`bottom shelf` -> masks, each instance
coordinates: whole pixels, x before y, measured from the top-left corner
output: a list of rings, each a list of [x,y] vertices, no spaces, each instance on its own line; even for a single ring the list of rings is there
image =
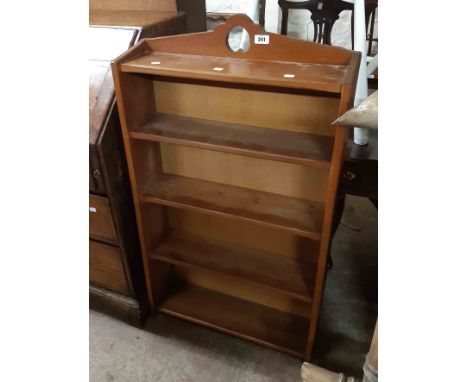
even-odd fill
[[[207,289],[191,285],[185,285],[180,289],[173,291],[162,303],[159,307],[159,311],[181,318],[249,340],[298,357],[303,358],[309,323],[307,319],[251,302]]]

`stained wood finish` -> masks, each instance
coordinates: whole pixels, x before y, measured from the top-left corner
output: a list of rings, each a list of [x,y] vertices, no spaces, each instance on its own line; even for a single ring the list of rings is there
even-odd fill
[[[303,353],[305,346],[305,335],[307,331],[308,320],[304,318],[285,313],[240,299],[206,289],[190,285],[186,285],[180,289],[175,289],[162,303],[159,308],[160,311],[204,325],[260,344],[269,346],[280,351],[300,357]]]
[[[126,10],[113,10],[106,9],[102,10],[90,10],[89,17],[89,21],[90,25],[122,26],[138,28],[139,29],[144,29],[166,22],[172,18],[177,17],[183,17],[183,13],[178,13],[175,8],[171,11],[148,11]]]
[[[270,67],[271,61],[278,61],[279,66],[283,62],[289,63],[316,64],[330,65],[333,71],[334,66],[348,66],[351,55],[357,53],[341,48],[328,46],[290,38],[284,36],[266,32],[260,25],[255,24],[245,15],[235,15],[219,26],[215,30],[200,34],[189,34],[180,36],[176,39],[167,37],[142,41],[125,54],[120,57],[116,63],[122,71],[123,65],[136,59],[140,56],[137,52],[141,52],[141,45],[145,54],[155,54],[160,53],[181,54],[212,57],[263,60],[267,68]],[[233,52],[226,46],[226,37],[235,26],[241,26],[246,29],[250,36],[257,34],[269,35],[270,43],[266,45],[258,45],[252,44],[247,52]],[[196,76],[197,68],[193,68]],[[291,84],[297,79],[292,79]]]
[[[201,32],[206,31],[206,11],[205,0],[107,0],[90,0],[90,24],[111,25],[135,25],[140,26],[145,25],[149,22],[146,15],[160,17],[159,15],[166,13],[174,13],[177,11],[185,13],[187,21],[187,30],[190,32]],[[110,20],[107,14],[114,16]],[[157,21],[157,18],[152,19]]]
[[[250,189],[313,201],[324,202],[326,195],[329,169],[324,167],[310,166],[304,166],[276,160],[268,160],[210,150],[200,149],[186,146],[160,143],[162,163],[162,170],[166,173],[244,188]]]
[[[271,228],[257,224],[223,218],[218,216],[197,213],[197,212],[175,208],[167,208],[168,216],[168,221],[171,229],[179,231],[189,232],[193,235],[222,241],[243,246],[252,249],[287,257],[295,261],[313,263],[317,263],[319,242],[308,238],[291,233],[287,231],[275,230],[273,236]]]
[[[153,82],[154,88],[155,112],[201,119],[294,132],[334,137],[336,128],[329,126],[336,118],[340,99],[332,95],[323,93],[318,93],[311,94],[300,90],[296,92],[289,89],[279,92],[277,88],[268,88],[257,86],[239,86],[203,81],[190,81],[186,83],[170,81],[166,78]],[[286,109],[284,105],[295,105]],[[155,114],[150,118],[155,118]]]
[[[89,77],[90,98],[89,117],[89,141],[90,145],[96,145],[99,139],[112,105],[114,94],[114,88],[112,82],[112,76],[110,68],[110,62],[106,62],[90,60],[89,65],[90,72]]]
[[[119,248],[105,244],[90,240],[89,245],[89,266],[90,272],[89,276],[91,282],[114,291],[128,295],[130,294],[125,274],[125,270],[121,260],[121,253]]]
[[[171,77],[221,81],[244,84],[255,84],[285,88],[309,89],[334,93],[339,93],[345,77],[347,67],[343,65],[303,64],[291,62],[266,62],[262,60],[205,56],[203,57],[196,55],[176,53],[166,53],[158,52],[148,54],[126,62],[122,66],[122,72],[149,74]],[[289,76],[294,76],[292,82]],[[160,64],[152,64],[158,62]]]
[[[147,315],[147,307],[135,298],[111,291],[105,288],[90,285],[89,290],[89,304],[90,308],[103,313],[111,315],[120,319],[137,327],[141,327],[142,326]]]
[[[94,195],[89,195],[89,227],[90,237],[97,239],[113,242],[116,242],[117,238],[108,199],[107,198]]]
[[[377,130],[369,129],[369,143],[365,146],[354,144],[352,138],[348,139],[344,163],[343,175],[341,181],[340,191],[344,193],[366,197],[376,200],[378,199],[378,134]]]
[[[134,212],[131,202],[131,194],[120,126],[116,108],[110,62],[144,36],[153,36],[185,32],[185,17],[177,12],[158,14],[150,12],[146,13],[91,11],[90,15],[89,74],[89,93],[90,207],[96,207],[96,213],[90,212],[90,306],[98,308],[134,324],[145,319],[147,314],[146,303],[146,291]]]
[[[106,190],[104,179],[102,172],[97,149],[94,145],[89,145],[89,184],[90,192],[103,195],[105,194]]]
[[[335,138],[335,144],[330,172],[329,182],[324,219],[322,234],[322,239],[320,243],[320,254],[317,269],[316,285],[314,291],[314,304],[312,304],[311,319],[307,341],[308,345],[305,355],[305,360],[311,359],[315,336],[317,331],[321,302],[326,275],[326,271],[331,240],[334,214],[337,198],[339,183],[342,171],[344,153],[346,149],[347,131],[345,127],[339,126]],[[354,97],[359,70],[360,54],[354,54],[350,59],[350,70],[347,75],[349,79],[354,78],[354,81],[349,81],[350,85],[343,87],[338,115],[341,115],[352,107],[354,102]]]
[[[141,200],[148,203],[159,203],[165,205],[192,210],[209,214],[219,215],[228,218],[247,221],[293,232],[303,236],[318,240],[322,228],[323,204],[302,199],[289,197],[211,182],[166,174],[162,174],[153,182],[149,183],[142,195]]]
[[[171,279],[175,280],[177,284],[182,283],[196,286],[234,297],[263,306],[309,319],[311,303],[274,290],[270,288],[249,282],[242,279],[200,268],[179,266],[173,265],[173,272]],[[165,296],[157,294],[159,302]]]
[[[90,192],[102,195],[113,191],[106,189],[105,177],[100,158],[102,147],[109,145],[103,137],[106,130],[106,125],[114,103],[114,89],[110,64],[110,61],[122,52],[129,48],[135,41],[138,31],[137,29],[114,28],[105,28],[89,27],[90,53],[90,57],[88,65],[89,71],[89,129],[90,171],[89,176]]]
[[[176,11],[176,0],[134,0],[130,1],[126,0],[90,0],[89,7],[91,11],[98,10],[111,11],[109,10],[118,11],[128,11],[128,10],[149,12],[153,11],[157,12],[172,11]]]
[[[130,137],[137,139],[178,144],[267,159],[280,160],[286,162],[327,167],[330,165],[333,146],[333,139],[325,136],[284,131],[193,118],[181,117],[165,114],[158,114],[154,119],[135,131],[130,132]]]
[[[151,254],[151,258],[182,266],[200,268],[224,274],[257,284],[268,287],[280,292],[308,302],[312,301],[311,297],[315,270],[313,264],[304,264],[283,256],[278,255],[212,239],[202,238],[182,232],[173,231]]]
[[[141,241],[150,306],[153,312],[161,311],[257,342],[310,360],[320,311],[338,182],[340,178],[347,134],[344,126],[330,127],[331,122],[352,106],[360,58],[359,53],[270,34],[243,15],[235,15],[211,32],[174,37],[145,40],[114,61],[112,68]],[[226,46],[226,36],[237,25],[244,27],[250,35],[269,34],[270,45],[252,45],[246,53],[232,52]],[[314,143],[298,139],[296,134],[314,138]],[[333,140],[333,146],[324,151],[326,139]]]

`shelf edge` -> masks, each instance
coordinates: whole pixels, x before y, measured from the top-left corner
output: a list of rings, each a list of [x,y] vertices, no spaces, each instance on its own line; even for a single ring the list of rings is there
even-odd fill
[[[290,88],[314,91],[319,91],[332,94],[341,94],[343,84],[339,83],[332,84],[319,82],[313,82],[315,86],[306,86],[312,83],[311,81],[291,82],[277,82],[270,80],[257,80],[253,78],[232,77],[220,74],[216,74],[212,73],[208,74],[200,73],[187,73],[166,69],[158,69],[135,66],[124,62],[121,66],[121,71],[125,73],[134,74],[143,74],[161,77],[167,77],[197,80],[202,80],[235,84],[239,84],[261,86],[271,86],[284,89],[292,89]]]
[[[302,295],[300,294],[266,284],[261,283],[250,280],[246,278],[225,272],[210,268],[208,268],[198,265],[189,263],[185,261],[177,260],[164,256],[157,255],[152,253],[148,256],[153,260],[160,261],[184,267],[196,268],[196,269],[214,273],[227,277],[230,277],[251,284],[269,289],[273,291],[279,292],[307,303],[312,303],[313,299],[313,293],[309,296]]]
[[[303,359],[306,353],[300,353],[294,350],[254,337],[238,332],[225,328],[221,326],[180,313],[170,309],[164,308],[163,306],[158,308],[158,311],[181,319],[195,323],[199,325],[225,333],[264,346],[268,347],[273,349],[293,356],[298,358]]]
[[[321,240],[321,234],[317,232],[306,231],[299,228],[289,227],[247,217],[229,214],[219,211],[198,207],[183,203],[170,201],[154,196],[143,193],[140,197],[141,202],[160,204],[172,207],[189,210],[226,218],[233,220],[245,221],[256,224],[270,227],[294,233],[300,236],[302,236],[319,241]]]
[[[329,169],[331,165],[331,160],[330,162],[278,154],[273,154],[266,152],[220,145],[190,140],[175,138],[154,134],[133,131],[129,132],[129,136],[133,139],[145,141],[149,141],[160,142],[204,149],[221,152],[225,152],[240,155],[269,160],[322,168]]]

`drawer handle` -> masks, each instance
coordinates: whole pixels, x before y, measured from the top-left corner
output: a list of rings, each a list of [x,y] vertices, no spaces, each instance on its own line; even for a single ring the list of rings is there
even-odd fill
[[[89,212],[92,213],[97,213],[97,209],[94,207],[89,207]]]
[[[356,178],[356,174],[348,170],[343,173],[343,178],[348,181],[351,181],[355,179]]]
[[[97,169],[93,171],[93,175],[95,178],[99,178],[101,175],[101,173],[99,169]]]

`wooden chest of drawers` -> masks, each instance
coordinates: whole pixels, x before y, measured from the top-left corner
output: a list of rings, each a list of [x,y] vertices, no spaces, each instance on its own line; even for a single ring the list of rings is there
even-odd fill
[[[89,191],[89,227],[90,307],[115,315],[135,325],[140,325],[146,317],[146,296],[139,244],[119,121],[115,100],[114,89],[110,67],[111,61],[142,38],[182,33],[186,31],[185,18],[184,14],[173,12],[120,12],[99,10],[90,12],[91,53],[89,63]]]

